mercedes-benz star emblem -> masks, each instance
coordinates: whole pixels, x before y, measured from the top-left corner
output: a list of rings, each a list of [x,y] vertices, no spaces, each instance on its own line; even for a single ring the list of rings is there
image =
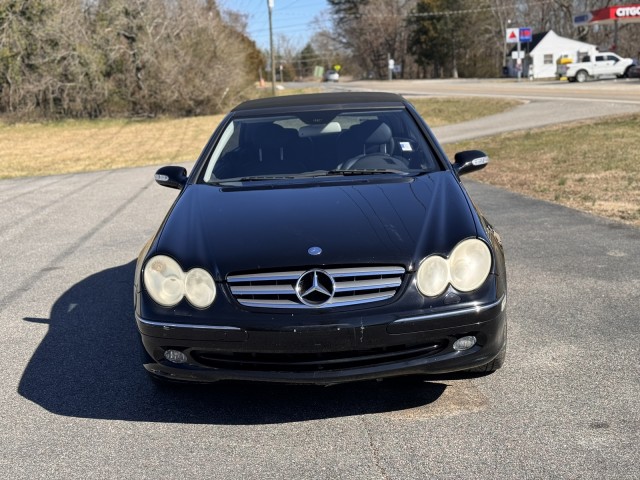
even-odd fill
[[[308,306],[317,307],[324,305],[332,299],[335,293],[335,283],[332,277],[326,271],[315,269],[303,273],[298,280],[295,287],[297,297],[302,303]]]

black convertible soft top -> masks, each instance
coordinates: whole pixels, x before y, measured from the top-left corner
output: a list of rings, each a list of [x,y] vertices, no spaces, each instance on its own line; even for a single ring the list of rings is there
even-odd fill
[[[384,103],[393,103],[399,106],[404,104],[404,99],[399,95],[393,93],[381,92],[339,92],[335,93],[324,93],[280,96],[246,101],[233,108],[233,112],[262,109],[272,109],[292,107],[320,106],[335,105],[366,104],[374,105]]]

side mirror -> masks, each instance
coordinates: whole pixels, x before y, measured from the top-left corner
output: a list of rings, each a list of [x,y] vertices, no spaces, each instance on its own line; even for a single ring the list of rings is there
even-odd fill
[[[155,176],[155,180],[159,185],[177,189],[181,189],[185,186],[187,179],[187,172],[184,167],[174,166],[165,166],[156,171]]]
[[[462,175],[482,169],[488,164],[489,158],[487,154],[478,150],[469,150],[456,153],[454,157],[455,161],[453,165],[454,170],[460,175]]]

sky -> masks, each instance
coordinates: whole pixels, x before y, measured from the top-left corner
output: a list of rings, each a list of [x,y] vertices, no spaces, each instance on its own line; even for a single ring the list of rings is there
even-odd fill
[[[322,11],[328,12],[329,6],[326,0],[273,0],[274,6],[272,13],[273,33],[275,47],[279,34],[285,34],[295,48],[302,49],[317,29],[312,23],[315,17]],[[258,48],[268,50],[269,44],[268,0],[219,0],[218,5],[223,10],[227,9],[236,11],[247,15],[248,24],[247,31],[248,36],[256,42]]]

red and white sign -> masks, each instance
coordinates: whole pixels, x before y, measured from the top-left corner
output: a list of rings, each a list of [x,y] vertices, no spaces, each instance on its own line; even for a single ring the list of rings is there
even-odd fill
[[[607,24],[611,24],[615,22],[624,23],[631,23],[640,22],[640,4],[635,4],[607,7],[596,10],[574,17],[574,24],[578,25]]]
[[[519,39],[519,28],[507,28],[506,31],[506,43],[518,43]]]
[[[625,6],[615,7],[615,14],[617,18],[636,17],[640,18],[640,3],[635,5],[629,5]]]

